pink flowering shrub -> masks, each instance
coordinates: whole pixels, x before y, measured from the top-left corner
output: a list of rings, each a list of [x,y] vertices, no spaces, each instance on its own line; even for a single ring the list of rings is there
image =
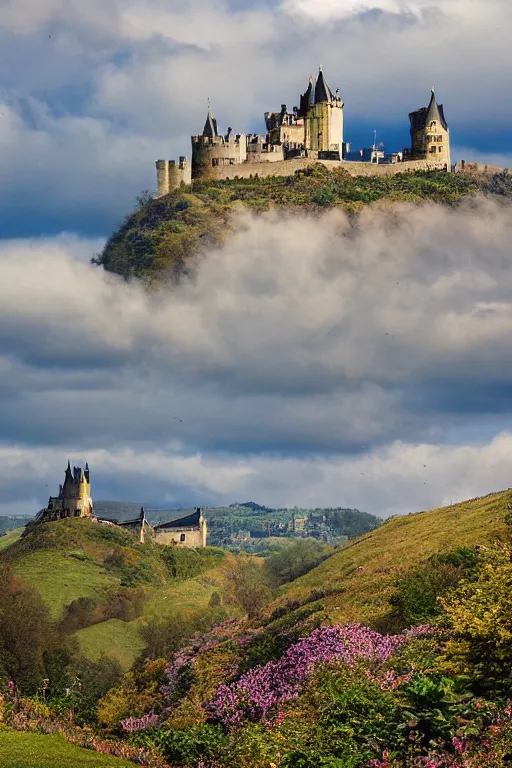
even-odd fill
[[[158,725],[160,721],[160,717],[155,714],[148,714],[136,719],[132,717],[121,721],[121,725],[124,731],[131,733],[147,729]]]
[[[320,664],[342,662],[352,668],[363,659],[377,666],[381,666],[403,647],[408,638],[404,635],[384,636],[358,624],[351,624],[346,626],[322,627],[289,648],[280,659],[250,670],[234,683],[221,686],[214,697],[207,705],[208,712],[226,726],[236,725],[246,719],[255,720],[262,718],[267,719],[271,711],[284,701],[296,699],[301,693],[308,679]],[[406,678],[387,670],[381,680],[384,688],[393,688]]]

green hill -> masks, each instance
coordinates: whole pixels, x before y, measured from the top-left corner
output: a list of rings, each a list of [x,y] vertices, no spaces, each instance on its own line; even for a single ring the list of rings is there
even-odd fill
[[[302,602],[320,595],[323,608],[334,623],[351,622],[371,622],[390,611],[389,599],[395,590],[393,583],[409,569],[422,564],[432,555],[453,551],[456,547],[483,545],[505,535],[507,507],[512,501],[512,489],[446,507],[390,519],[373,531],[349,543],[339,552],[302,577],[282,588],[282,594],[273,608],[291,601]]]
[[[40,594],[49,610],[51,619],[77,638],[81,652],[94,661],[104,656],[117,659],[123,668],[128,669],[144,646],[140,631],[144,623],[154,617],[175,615],[188,616],[200,615],[207,607],[213,593],[223,594],[226,552],[210,547],[200,550],[191,550],[163,547],[150,541],[140,545],[135,534],[123,529],[98,525],[85,520],[70,519],[33,527],[25,537],[20,538],[21,531],[16,531],[3,538],[10,545],[0,550],[0,564],[8,564],[17,578]]]
[[[340,208],[355,215],[366,206],[380,200],[419,202],[429,201],[452,206],[467,196],[495,188],[497,184],[465,174],[449,174],[442,172],[421,172],[384,177],[353,177],[343,169],[331,171],[320,164],[286,177],[257,178],[220,181],[194,181],[191,188],[182,188],[156,200],[141,199],[139,207],[109,239],[102,253],[93,262],[126,278],[139,277],[151,284],[164,274],[178,276],[190,269],[194,258],[204,247],[221,244],[237,225],[233,213],[246,209],[259,213],[275,208],[316,215],[327,208]],[[510,194],[509,184],[502,194]]]

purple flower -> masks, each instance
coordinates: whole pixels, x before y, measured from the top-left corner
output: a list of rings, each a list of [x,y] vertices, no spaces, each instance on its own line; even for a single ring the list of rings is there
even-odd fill
[[[408,638],[404,635],[383,636],[357,623],[344,626],[321,627],[289,648],[280,659],[252,669],[233,684],[220,686],[214,698],[207,704],[207,710],[225,725],[233,726],[245,719],[256,720],[262,718],[268,721],[269,713],[282,702],[295,699],[301,694],[308,679],[318,665],[324,663],[343,662],[352,668],[361,659],[384,663],[405,644]],[[392,686],[397,677],[394,672],[390,678],[385,680],[385,684]]]

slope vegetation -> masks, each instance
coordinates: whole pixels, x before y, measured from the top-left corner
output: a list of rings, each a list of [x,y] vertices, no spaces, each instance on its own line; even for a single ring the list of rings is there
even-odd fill
[[[151,618],[179,615],[195,616],[204,611],[214,591],[222,595],[226,553],[211,547],[200,550],[179,550],[161,546],[149,541],[141,545],[134,533],[81,520],[64,520],[32,528],[27,536],[20,538],[18,532],[10,537],[9,546],[0,552],[0,563],[8,564],[18,579],[39,593],[49,610],[52,621],[57,622],[65,633],[74,635],[83,654],[94,662],[104,656],[116,659],[124,669],[128,669],[144,645],[139,632],[144,623]]]
[[[385,615],[390,609],[389,599],[394,592],[394,582],[410,568],[420,565],[433,555],[452,551],[458,547],[484,545],[505,536],[507,508],[512,502],[512,491],[508,490],[447,507],[391,519],[375,530],[347,544],[341,552],[328,559],[303,577],[284,587],[278,606],[294,601],[302,603],[311,598],[320,600],[330,619],[336,623],[355,621],[366,623]]]

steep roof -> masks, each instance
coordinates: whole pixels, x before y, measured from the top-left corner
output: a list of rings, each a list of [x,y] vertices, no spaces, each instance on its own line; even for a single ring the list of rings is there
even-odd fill
[[[325,80],[322,69],[320,69],[318,77],[316,82],[315,93],[315,103],[321,103],[327,101],[329,102],[333,100],[333,96]]]
[[[178,528],[199,528],[200,524],[201,512],[200,508],[197,508],[184,516],[183,516],[161,523],[158,525],[154,526],[155,530],[170,530]],[[172,514],[171,510],[169,514]],[[175,510],[173,514],[176,514]],[[183,511],[180,512],[183,515]]]
[[[209,106],[205,125],[203,131],[202,136],[207,137],[212,139],[218,136],[217,129],[217,122],[213,115],[210,107]]]
[[[435,96],[434,88],[432,89],[430,102],[428,106],[410,114],[411,126],[412,130],[420,130],[424,128],[433,121],[439,122],[445,130],[448,130],[448,125],[444,115],[444,110],[443,105],[438,105]]]
[[[300,98],[300,105],[299,116],[304,117],[306,116],[309,108],[314,105],[314,78],[310,76],[308,87],[306,91]]]

